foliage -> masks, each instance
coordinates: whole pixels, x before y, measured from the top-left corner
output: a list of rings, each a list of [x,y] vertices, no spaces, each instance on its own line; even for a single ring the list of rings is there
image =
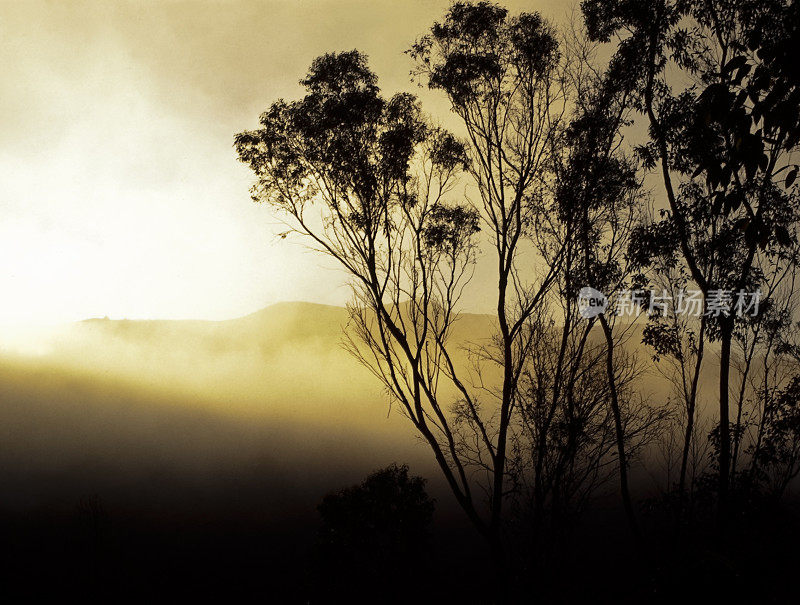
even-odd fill
[[[364,602],[378,600],[382,602],[396,602],[407,591],[402,587],[394,587],[387,591],[386,579],[397,574],[407,577],[424,571],[429,549],[429,529],[436,503],[426,494],[424,478],[409,475],[408,465],[392,465],[370,474],[362,483],[325,496],[318,508],[322,521],[317,540],[316,557],[317,568],[315,574],[318,584],[316,588],[322,602]]]

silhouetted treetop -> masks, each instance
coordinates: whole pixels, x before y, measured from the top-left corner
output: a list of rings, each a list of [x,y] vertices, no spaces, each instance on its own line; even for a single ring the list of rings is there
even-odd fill
[[[434,502],[425,492],[425,479],[417,476],[409,476],[409,466],[393,464],[386,468],[373,472],[362,483],[325,496],[318,508],[323,521],[320,536],[321,543],[331,548],[343,549],[349,554],[371,557],[389,554],[395,556],[406,550],[413,551],[423,548],[435,506]]]
[[[530,78],[541,77],[555,67],[559,59],[558,43],[555,33],[538,13],[524,13],[509,19],[506,9],[489,2],[476,3],[456,2],[451,6],[443,21],[434,24],[430,33],[420,38],[408,53],[423,66],[418,72],[427,74],[429,88],[444,90],[456,103],[465,102],[469,96],[490,95],[504,85],[504,80],[533,84]]]
[[[370,474],[362,483],[325,496],[318,508],[322,521],[317,540],[312,580],[314,592],[320,603],[408,603],[420,595],[419,582],[413,579],[431,573],[427,568],[430,559],[429,528],[434,510],[434,501],[426,494],[424,478],[409,475],[408,466],[393,464]]]
[[[258,179],[252,190],[254,200],[267,202],[297,219],[301,232],[311,235],[305,212],[311,206],[321,209],[323,225],[329,235],[325,248],[349,264],[356,256],[364,260],[380,246],[376,239],[403,229],[409,218],[405,213],[418,205],[420,197],[420,178],[425,178],[427,195],[438,188],[437,200],[447,190],[452,177],[467,165],[465,146],[451,134],[429,123],[415,97],[408,93],[399,93],[387,100],[380,95],[375,74],[368,68],[366,57],[356,50],[323,55],[315,60],[301,84],[306,88],[306,95],[298,101],[277,100],[260,117],[261,129],[239,133],[234,140],[240,160],[252,167]],[[423,224],[429,209],[427,204],[418,210]],[[438,224],[448,213],[443,208],[438,214]],[[459,219],[471,212],[463,208]]]

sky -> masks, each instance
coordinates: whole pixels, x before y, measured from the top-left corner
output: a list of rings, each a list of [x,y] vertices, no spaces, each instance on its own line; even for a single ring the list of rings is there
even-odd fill
[[[250,200],[251,172],[237,161],[232,145],[234,133],[257,126],[258,116],[274,99],[300,97],[299,81],[315,57],[326,52],[356,48],[366,53],[386,95],[405,89],[419,93],[426,110],[439,120],[448,120],[445,100],[408,82],[411,62],[402,52],[447,9],[448,2],[295,0],[259,2],[41,2],[0,2],[0,328],[5,330],[93,317],[222,319],[240,316],[279,301],[306,301],[344,305],[349,295],[344,276],[331,262],[304,249],[301,243],[276,237],[283,229],[274,214]],[[568,8],[555,0],[505,3],[513,10],[537,10],[554,19],[562,19]],[[467,310],[482,312],[494,304],[477,293],[467,300]],[[478,280],[489,278],[487,263],[479,265]]]

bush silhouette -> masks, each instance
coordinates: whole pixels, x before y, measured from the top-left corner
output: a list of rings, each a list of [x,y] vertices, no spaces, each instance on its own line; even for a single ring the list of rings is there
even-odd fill
[[[313,584],[318,602],[351,602],[369,599],[375,602],[391,602],[403,599],[404,587],[385,581],[389,578],[409,576],[421,571],[428,561],[429,541],[429,528],[434,510],[434,501],[426,494],[424,478],[409,475],[408,466],[393,465],[369,475],[362,483],[326,496],[318,507],[322,520],[317,543]]]

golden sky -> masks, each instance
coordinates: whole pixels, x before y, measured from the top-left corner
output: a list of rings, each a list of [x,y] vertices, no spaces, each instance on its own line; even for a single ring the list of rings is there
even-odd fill
[[[386,94],[405,89],[419,91],[428,111],[443,118],[447,106],[439,98],[408,83],[410,61],[401,53],[444,14],[448,1],[358,1],[286,0],[282,2],[57,2],[0,2],[0,327],[72,320],[95,316],[138,318],[226,318],[241,315],[281,300],[300,300],[341,304],[349,297],[340,272],[298,244],[274,237],[280,227],[266,208],[251,203],[248,191],[252,178],[247,168],[236,161],[231,139],[236,132],[256,126],[259,113],[278,97],[295,98],[302,92],[297,84],[313,58],[324,52],[357,48],[367,53]],[[562,18],[568,8],[556,0],[505,3],[513,9],[539,10],[548,17]],[[467,303],[475,312],[492,308],[478,293]]]

